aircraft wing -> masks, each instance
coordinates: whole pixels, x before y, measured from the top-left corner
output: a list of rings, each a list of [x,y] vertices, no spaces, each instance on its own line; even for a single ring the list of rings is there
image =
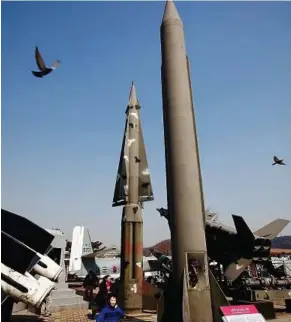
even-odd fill
[[[267,238],[271,240],[273,239],[289,224],[290,220],[282,219],[277,219],[264,226],[258,230],[254,232],[254,235],[261,237]]]
[[[97,252],[93,252],[88,254],[82,255],[81,258],[84,258],[91,259],[89,258],[93,259],[99,255],[100,255],[100,253],[98,250]]]

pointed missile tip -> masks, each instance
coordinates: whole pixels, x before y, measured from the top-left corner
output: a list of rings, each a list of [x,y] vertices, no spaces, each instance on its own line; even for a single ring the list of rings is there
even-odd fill
[[[182,22],[182,20],[178,12],[175,4],[173,0],[166,0],[166,2],[163,16],[162,21],[162,23],[168,20],[177,20],[181,22]]]
[[[138,105],[138,101],[136,95],[136,91],[134,81],[132,81],[131,87],[130,91],[129,100],[128,106],[134,106]]]

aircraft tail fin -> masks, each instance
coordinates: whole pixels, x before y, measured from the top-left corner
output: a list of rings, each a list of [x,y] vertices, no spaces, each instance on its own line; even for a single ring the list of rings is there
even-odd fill
[[[261,237],[267,238],[271,240],[275,238],[289,223],[291,221],[284,219],[277,219],[273,221],[254,232],[254,235]]]
[[[72,237],[72,241],[70,258],[69,265],[69,272],[72,273],[81,270],[82,264],[82,256],[87,255],[93,253],[93,247],[92,247],[90,235],[88,229],[83,226],[75,226],[73,230]]]
[[[232,215],[239,239],[243,245],[243,251],[240,258],[235,262],[230,263],[227,267],[225,271],[225,276],[233,281],[238,278],[241,274],[251,263],[253,259],[257,258],[263,260],[269,256],[270,252],[271,242],[270,240],[273,238],[287,225],[288,221],[287,220],[279,219],[267,225],[254,233],[250,229],[242,217],[236,215]]]
[[[252,241],[254,240],[254,236],[248,225],[246,223],[242,216],[232,215],[234,221],[235,227],[237,231],[238,236],[242,238],[242,240],[248,241]]]

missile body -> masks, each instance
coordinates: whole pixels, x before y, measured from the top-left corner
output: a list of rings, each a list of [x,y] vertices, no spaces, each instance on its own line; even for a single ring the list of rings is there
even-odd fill
[[[55,283],[53,282],[57,279],[63,269],[47,256],[51,244],[54,238],[54,236],[44,229],[40,227],[26,218],[1,208],[1,240],[2,244],[1,265],[1,299],[2,321],[9,321],[11,316],[14,301],[20,301],[38,307],[51,290]],[[40,276],[37,280],[29,273],[33,271]]]
[[[123,293],[124,307],[127,312],[141,310],[142,308],[142,265],[140,270],[137,269],[136,262],[137,258],[141,264],[142,262],[140,251],[137,245],[142,247],[142,217],[141,208],[139,204],[138,187],[138,181],[139,163],[134,159],[139,157],[138,150],[138,146],[139,142],[138,137],[138,127],[137,123],[139,115],[138,111],[139,107],[135,97],[134,88],[131,88],[130,101],[127,112],[129,124],[134,124],[129,128],[128,135],[128,140],[126,143],[128,146],[128,159],[125,161],[129,163],[128,184],[128,203],[124,206],[122,220],[122,236],[123,242],[122,247],[125,258],[121,270],[121,276],[124,283]]]
[[[204,227],[204,206],[200,166],[191,88],[188,59],[186,53],[182,21],[173,2],[167,0],[160,31],[161,35],[162,64],[161,71],[163,102],[164,135],[165,145],[168,209],[171,220],[171,229],[173,272],[173,282],[174,293],[179,294],[180,298],[171,306],[173,321],[182,321],[183,311],[189,310],[190,321],[208,322],[213,321],[209,280],[206,243]],[[189,306],[185,306],[181,301],[186,291]],[[195,274],[197,279],[192,280]]]
[[[120,267],[121,287],[121,292],[120,297],[121,303],[126,313],[142,312],[142,292],[143,270],[143,224],[141,203],[148,201],[153,200],[153,195],[143,139],[139,110],[140,106],[136,96],[136,92],[134,84],[132,84],[129,100],[126,112],[127,117],[117,176],[113,201],[113,207],[117,206],[124,205],[123,210],[121,224],[121,263]]]

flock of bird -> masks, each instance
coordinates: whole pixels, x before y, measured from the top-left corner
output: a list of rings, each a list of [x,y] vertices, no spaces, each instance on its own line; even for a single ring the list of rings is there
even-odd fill
[[[57,68],[61,61],[57,60],[49,67],[46,66],[38,48],[38,46],[36,46],[35,51],[35,57],[36,63],[39,69],[39,71],[32,71],[32,74],[36,77],[41,78],[49,74],[54,70]],[[272,165],[282,165],[280,166],[286,165],[283,160],[284,159],[279,159],[278,157],[274,156]]]

